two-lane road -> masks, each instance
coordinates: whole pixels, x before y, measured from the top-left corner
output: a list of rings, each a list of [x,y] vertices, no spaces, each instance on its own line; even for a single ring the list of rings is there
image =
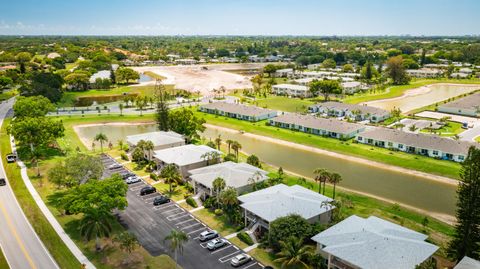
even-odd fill
[[[26,218],[16,199],[8,181],[6,186],[0,186],[0,245],[9,264],[12,269],[54,269],[59,267],[52,258],[42,243]],[[8,111],[13,107],[13,99],[0,103],[0,127],[3,123],[3,121]],[[4,152],[2,152],[0,163],[0,177],[7,178],[3,166]]]

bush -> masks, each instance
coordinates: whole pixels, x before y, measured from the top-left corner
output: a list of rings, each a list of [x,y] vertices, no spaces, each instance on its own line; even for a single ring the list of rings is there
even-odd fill
[[[235,155],[230,153],[231,154],[227,154],[224,158],[225,163],[226,162],[228,161],[237,162],[236,157]]]
[[[215,198],[213,197],[209,197],[203,202],[203,206],[206,208],[212,208],[214,206],[215,202]]]
[[[215,209],[214,214],[218,216],[222,215],[223,214],[223,210],[221,209]]]
[[[239,232],[237,235],[238,238],[243,242],[250,246],[254,244],[254,243],[251,237],[245,232]]]
[[[194,188],[193,187],[190,183],[186,182],[184,185],[186,190],[190,193],[193,193],[194,192]]]
[[[158,176],[154,173],[150,173],[150,178],[155,181],[158,181]]]
[[[191,206],[195,208],[199,206],[197,205],[196,201],[191,197],[188,197],[187,199],[186,197],[186,203]]]
[[[129,161],[128,155],[126,153],[122,152],[120,156],[122,160],[127,161]]]

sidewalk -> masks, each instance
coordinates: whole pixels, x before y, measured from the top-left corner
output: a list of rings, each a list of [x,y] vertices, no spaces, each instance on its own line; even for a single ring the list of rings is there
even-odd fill
[[[21,169],[21,175],[24,182],[28,190],[39,207],[42,212],[60,237],[69,249],[73,254],[79,261],[81,263],[86,265],[85,268],[88,269],[95,269],[96,267],[87,259],[76,245],[71,239],[65,232],[62,227],[56,219],[48,208],[31,182],[28,176],[26,166],[21,160],[17,160],[17,164]],[[11,136],[10,141],[12,152],[16,152],[16,147]]]

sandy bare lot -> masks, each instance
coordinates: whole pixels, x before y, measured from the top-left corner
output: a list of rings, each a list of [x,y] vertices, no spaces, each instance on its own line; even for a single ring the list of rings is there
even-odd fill
[[[136,71],[141,72],[150,71],[167,78],[162,82],[165,84],[174,84],[176,88],[183,89],[195,92],[199,91],[204,95],[213,95],[212,90],[220,88],[222,86],[228,90],[252,88],[251,77],[230,72],[224,70],[241,70],[258,69],[262,68],[265,64],[256,64],[251,63],[247,64],[223,64],[201,65],[179,66],[155,66],[133,67]],[[147,82],[152,84],[155,82]]]

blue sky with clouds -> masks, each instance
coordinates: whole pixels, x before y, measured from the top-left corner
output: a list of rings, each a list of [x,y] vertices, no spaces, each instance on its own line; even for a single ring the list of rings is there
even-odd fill
[[[19,34],[24,35],[60,34],[65,35],[407,35],[480,35],[480,0],[253,0],[55,0],[0,0],[2,8],[0,12],[0,34],[5,35]]]

